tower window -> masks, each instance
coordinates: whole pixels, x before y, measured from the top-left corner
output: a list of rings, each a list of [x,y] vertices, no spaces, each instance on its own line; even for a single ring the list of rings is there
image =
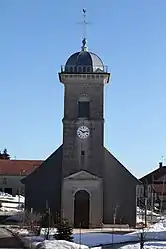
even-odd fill
[[[81,151],[81,155],[84,156],[85,155],[85,151]]]
[[[78,117],[87,118],[89,118],[90,114],[90,105],[89,101],[84,102],[86,101],[79,101],[78,104]]]

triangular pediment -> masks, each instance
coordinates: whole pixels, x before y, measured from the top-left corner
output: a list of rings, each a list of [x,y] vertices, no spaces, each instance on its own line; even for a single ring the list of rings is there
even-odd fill
[[[83,171],[80,171],[71,175],[70,175],[64,179],[82,180],[99,180],[101,179],[96,176],[86,171],[82,170]]]

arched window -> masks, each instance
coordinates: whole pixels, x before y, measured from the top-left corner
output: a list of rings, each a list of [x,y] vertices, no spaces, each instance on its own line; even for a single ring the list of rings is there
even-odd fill
[[[86,73],[86,68],[87,67],[83,66],[83,73]]]
[[[80,65],[78,68],[78,72],[81,73],[82,73],[82,67]]]
[[[71,65],[70,68],[68,72],[72,73],[73,71],[73,67]]]
[[[74,73],[77,73],[77,66],[74,66]]]
[[[89,118],[90,116],[90,103],[89,96],[85,94],[84,94],[80,95],[80,96],[78,100],[78,117],[83,118]]]
[[[89,65],[87,68],[87,72],[88,74],[91,70],[91,67]]]

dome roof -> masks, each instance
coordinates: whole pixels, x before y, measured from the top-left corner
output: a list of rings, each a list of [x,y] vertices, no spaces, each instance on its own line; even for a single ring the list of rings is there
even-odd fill
[[[104,65],[101,59],[94,53],[87,51],[86,42],[84,39],[83,42],[82,51],[72,54],[68,59],[65,65],[65,71],[68,72],[100,72],[104,70]]]

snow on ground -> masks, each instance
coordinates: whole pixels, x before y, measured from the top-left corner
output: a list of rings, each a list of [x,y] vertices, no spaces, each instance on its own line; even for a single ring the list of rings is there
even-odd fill
[[[149,228],[142,230],[138,230],[138,231],[127,234],[122,235],[120,234],[97,233],[86,233],[81,235],[81,241],[82,243],[91,247],[94,247],[100,245],[116,243],[134,242],[140,241],[140,232],[143,232],[145,240],[166,240],[166,219],[165,221],[158,223]],[[74,234],[74,242],[79,243],[80,239],[80,234]]]
[[[102,249],[102,245],[106,245],[110,244],[132,242],[132,244],[119,247],[119,248],[124,249],[138,249],[140,246],[138,242],[140,241],[140,233],[143,232],[146,243],[145,244],[145,249],[166,249],[166,235],[166,220],[165,220],[158,223],[151,227],[128,234],[121,235],[119,234],[113,234],[98,232],[90,232],[79,234],[81,233],[74,234],[73,237],[74,243],[72,244],[67,242],[66,241],[64,245],[64,241],[58,241],[54,240],[52,235],[56,232],[55,228],[50,230],[50,240],[48,241],[45,240],[45,236],[47,231],[44,229],[41,230],[41,236],[33,236],[28,230],[24,229],[18,230],[20,229],[15,229],[15,233],[20,234],[23,239],[30,247],[31,243],[33,248],[51,249],[56,247],[58,249],[66,248],[67,249],[78,249],[78,244],[85,245],[81,249],[87,249],[88,247],[92,247],[98,249]]]
[[[52,248],[61,249],[88,249],[89,247],[85,245],[81,245],[74,242],[70,242],[62,240],[55,240],[51,235],[52,239],[48,240],[45,240],[45,238],[43,235],[39,236],[33,236],[32,233],[31,235],[27,229],[23,229],[17,230],[18,229],[13,229],[12,231],[18,234],[19,234],[19,236],[24,243],[27,248],[46,249],[54,249]],[[53,233],[53,230],[52,231]]]
[[[14,208],[3,207],[1,208],[0,209],[1,212],[5,212],[6,214],[9,213],[16,213],[20,211],[19,209],[15,208]]]
[[[84,245],[80,245],[75,243],[62,240],[52,240],[48,241],[48,240],[46,241],[41,242],[43,243],[38,244],[37,248],[44,249],[54,249],[52,248],[61,249],[88,249],[88,247]]]
[[[25,197],[20,195],[13,196],[9,194],[2,192],[0,192],[0,201],[16,202],[24,203],[25,201]]]
[[[151,242],[145,242],[144,245],[144,249],[166,249],[166,241],[163,240],[166,240],[166,220],[163,221],[158,223],[154,225],[149,228],[145,229],[141,231],[131,233],[128,235],[121,235],[122,237],[120,238],[119,235],[113,235],[114,238],[113,243],[117,243],[116,242],[119,236],[122,243],[125,242],[125,238],[129,236],[132,236],[128,239],[132,239],[128,241],[130,241],[132,242],[135,236],[136,242],[137,238],[139,242],[140,238],[140,232],[144,232],[144,235],[145,241],[148,240]],[[119,249],[140,249],[140,245],[139,243],[133,244],[133,243],[129,245],[120,246]],[[96,247],[96,246],[92,248],[95,249],[102,249],[101,245]],[[133,239],[132,237],[133,235]]]
[[[9,202],[3,202],[1,203],[2,207],[14,208],[18,208],[19,204],[15,202],[14,203],[12,202],[7,203]]]
[[[23,229],[13,228],[15,229],[11,229],[13,233],[20,234],[18,235],[24,236],[28,236],[29,234],[29,237],[32,233],[26,229],[21,228]]]
[[[147,216],[146,214],[147,222],[151,223],[158,222],[159,218],[160,220],[161,215],[158,213],[154,212],[150,210],[147,210]],[[137,208],[137,218],[136,220],[137,224],[140,223],[144,223],[145,225],[145,210],[138,207]]]
[[[55,228],[50,228],[49,231],[49,235],[54,235],[57,231],[57,229]],[[48,230],[48,228],[42,228],[40,234],[42,236],[47,234]]]
[[[144,249],[166,249],[166,243],[165,241],[163,242],[146,242],[144,245]],[[140,249],[140,245],[138,242],[137,244],[131,245],[126,245],[118,248],[121,249]],[[100,248],[95,248],[98,249]],[[93,249],[95,249],[94,247]]]
[[[0,192],[0,201],[1,205],[0,210],[2,212],[17,212],[21,210],[19,209],[23,209],[22,206],[23,208],[25,200],[24,196],[19,195],[13,196],[9,194],[2,192]]]
[[[124,243],[130,241],[128,242],[132,241],[136,242],[139,241],[139,235],[137,234],[132,234],[126,235],[116,234],[98,233],[86,233],[82,234],[81,239],[80,239],[80,234],[74,234],[74,242],[79,243],[80,243],[80,240],[81,240],[81,244],[84,244],[90,247],[94,247],[102,245],[112,244],[119,243]]]
[[[161,216],[159,214],[150,210],[147,210],[147,215]],[[138,207],[137,208],[137,214],[139,215],[140,214],[144,214],[145,212],[145,210]]]

